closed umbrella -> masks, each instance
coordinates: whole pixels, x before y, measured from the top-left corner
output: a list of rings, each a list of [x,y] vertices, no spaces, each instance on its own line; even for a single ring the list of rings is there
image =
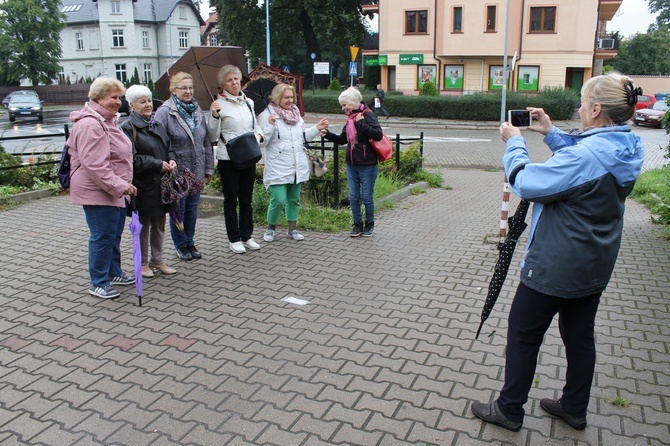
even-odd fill
[[[481,314],[481,320],[476,335],[477,340],[484,323],[488,318],[498,298],[507,275],[516,245],[521,235],[527,226],[525,219],[529,208],[530,202],[522,199],[517,207],[514,215],[508,220],[509,226],[507,237],[500,247],[499,257],[496,263],[493,275],[489,284],[487,296]]]
[[[243,90],[246,96],[254,101],[254,112],[257,116],[267,107],[270,101],[270,95],[272,90],[277,84],[281,83],[293,86],[295,88],[297,97],[293,100],[304,116],[304,105],[302,97],[303,81],[302,77],[269,65],[261,63],[249,73],[249,81],[243,85]]]
[[[142,225],[139,220],[139,216],[136,204],[135,196],[131,196],[130,199],[131,219],[128,225],[133,241],[133,252],[134,272],[139,306],[142,307],[142,294],[143,290],[142,273],[142,258],[140,238],[140,234],[142,227]]]

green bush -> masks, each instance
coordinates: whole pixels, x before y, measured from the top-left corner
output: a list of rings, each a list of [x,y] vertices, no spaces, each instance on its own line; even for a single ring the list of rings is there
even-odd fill
[[[423,83],[419,91],[419,95],[422,96],[439,96],[439,93],[436,87],[431,81],[426,81],[428,82]]]
[[[338,79],[334,77],[328,86],[328,90],[333,91],[341,92],[341,85]]]

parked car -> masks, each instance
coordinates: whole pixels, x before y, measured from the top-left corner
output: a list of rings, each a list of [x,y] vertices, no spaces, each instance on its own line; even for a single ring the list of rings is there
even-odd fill
[[[636,106],[635,106],[637,110],[647,108],[651,108],[656,101],[657,100],[655,96],[653,95],[648,94],[644,94],[642,95],[638,95],[637,100]]]
[[[12,97],[16,96],[17,95],[31,95],[35,97],[39,98],[38,94],[35,91],[31,90],[19,90],[11,92],[2,100],[2,104],[4,108],[8,108],[8,105]]]
[[[635,125],[645,125],[657,127],[662,127],[662,121],[665,114],[670,108],[670,105],[664,100],[660,100],[655,102],[651,108],[645,108],[636,111],[634,118]]]
[[[127,116],[129,116],[131,111],[129,104],[126,99],[124,95],[121,98],[122,105],[119,109],[119,113],[123,113]],[[153,113],[155,113],[158,107],[160,107],[163,103],[163,101],[155,98],[152,98],[153,109]]]
[[[669,94],[670,93],[655,93],[654,96],[656,97],[657,101],[667,101]]]
[[[10,100],[8,105],[9,121],[14,122],[17,116],[20,117],[37,117],[40,122],[43,121],[43,107],[41,102],[38,97],[28,94],[20,94],[18,95],[14,95]]]

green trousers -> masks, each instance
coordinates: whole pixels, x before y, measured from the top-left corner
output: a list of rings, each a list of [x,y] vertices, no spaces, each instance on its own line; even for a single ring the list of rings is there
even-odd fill
[[[282,184],[269,186],[270,198],[270,202],[267,214],[267,221],[269,225],[277,225],[285,208],[286,217],[287,221],[297,221],[300,208],[301,183],[296,184]]]

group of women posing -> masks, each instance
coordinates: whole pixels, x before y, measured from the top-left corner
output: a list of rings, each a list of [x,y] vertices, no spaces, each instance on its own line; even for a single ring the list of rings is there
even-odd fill
[[[286,236],[299,242],[305,236],[297,229],[301,184],[310,178],[305,143],[319,136],[346,146],[346,166],[350,200],[354,222],[350,236],[371,236],[374,230],[374,185],[377,175],[377,157],[370,141],[382,139],[382,131],[374,113],[368,113],[359,91],[353,87],[340,94],[339,102],[348,119],[340,135],[329,132],[327,118],[307,129],[296,104],[297,96],[293,86],[279,83],[272,91],[269,106],[257,118],[253,111],[253,102],[242,91],[242,73],[235,65],[224,65],[216,76],[221,92],[211,106],[207,118],[194,97],[193,77],[181,71],[170,77],[171,97],[152,115],[152,93],[146,86],[133,85],[126,92],[122,83],[112,78],[100,77],[93,82],[89,91],[89,100],[82,109],[71,113],[70,118],[74,125],[67,143],[71,158],[71,203],[82,205],[90,231],[88,255],[90,281],[89,294],[101,298],[114,298],[120,295],[114,285],[131,285],[136,280],[121,269],[120,242],[128,210],[128,198],[132,196],[141,221],[142,276],[151,278],[156,270],[166,275],[177,273],[163,258],[163,247],[166,213],[170,212],[170,233],[178,257],[185,261],[202,258],[194,240],[200,193],[196,192],[172,204],[161,204],[161,179],[165,173],[189,171],[202,181],[208,181],[214,173],[214,152],[211,141],[217,141],[216,159],[224,197],[224,217],[230,249],[237,254],[260,249],[260,244],[253,239],[253,221],[252,202],[256,166],[240,169],[234,166],[226,149],[226,141],[252,131],[264,153],[263,184],[271,193],[267,216],[268,226],[262,239],[273,242],[281,215],[285,212],[288,225]],[[132,110],[130,118],[118,126],[118,112],[124,92]],[[365,205],[365,222],[362,218],[361,205]]]

